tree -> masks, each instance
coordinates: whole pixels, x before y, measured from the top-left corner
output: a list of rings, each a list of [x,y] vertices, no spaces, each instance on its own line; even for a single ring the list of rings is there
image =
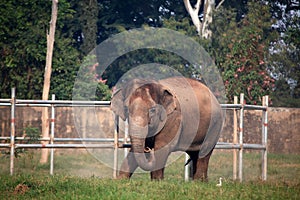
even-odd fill
[[[91,53],[84,58],[81,64],[81,66],[80,70],[77,75],[76,80],[74,84],[72,98],[74,100],[89,100],[93,101],[102,100],[110,100],[111,96],[111,92],[107,85],[106,84],[107,80],[102,78],[98,73],[97,75],[97,70],[96,70],[99,64],[97,61],[97,56]]]
[[[3,2],[0,2],[1,17],[0,24],[0,69],[1,73],[0,82],[0,88],[2,98],[10,97],[10,93],[11,87],[16,87],[17,91],[17,98],[41,98],[43,70],[41,66],[44,66],[46,41],[44,36],[45,32],[44,27],[48,26],[47,23],[44,19],[48,16],[45,12],[39,12],[42,8],[46,8],[50,5],[46,2],[34,1],[21,1],[17,4],[13,1],[7,1]]]
[[[248,12],[238,23],[236,20],[236,13],[229,10],[221,9],[219,13],[216,14],[214,24],[212,28],[213,33],[212,42],[213,55],[221,71],[225,86],[228,99],[233,103],[233,97],[238,95],[244,92],[247,103],[256,104],[261,103],[262,99],[262,96],[272,93],[273,88],[275,87],[274,80],[270,75],[268,71],[268,63],[267,61],[269,44],[276,39],[276,34],[273,33],[271,28],[272,22],[269,8],[266,4],[254,2],[248,2],[247,7]]]
[[[272,44],[272,49],[270,59],[271,63],[271,67],[270,69],[277,83],[275,88],[274,95],[271,96],[274,100],[274,105],[277,106],[300,107],[300,66],[299,62],[300,48],[300,15],[299,11],[300,5],[298,1],[291,0],[287,1],[280,0],[276,1],[269,1],[271,8],[271,12],[273,17],[278,21],[272,27],[281,34],[278,40]],[[283,94],[282,90],[286,90],[287,92]]]
[[[191,77],[196,74],[199,74],[199,68],[197,69],[190,63],[186,60],[175,53],[159,49],[152,48],[150,49],[140,49],[133,51],[127,53],[121,56],[117,59],[108,67],[103,75],[103,79],[107,79],[107,83],[110,87],[114,86],[124,73],[138,66],[146,64],[159,63],[160,65],[164,65],[174,69],[182,75],[187,77]],[[199,42],[202,41],[198,36],[194,30],[193,26],[190,25],[190,21],[188,17],[181,20],[176,20],[174,16],[169,19],[164,19],[162,27],[175,30],[183,34],[188,35],[192,37]],[[139,41],[137,45],[151,43],[151,42],[159,40],[160,36],[156,38],[156,34],[152,37],[142,38],[142,40],[137,40]],[[161,78],[166,74],[165,67],[160,68],[157,64],[156,78]],[[181,41],[176,41],[176,37],[175,40],[170,41],[176,46],[181,49],[184,48],[184,45],[179,45]],[[149,71],[145,70],[139,75],[147,77],[148,73],[153,73],[153,71],[149,69]],[[126,49],[126,40],[121,44],[122,48]],[[151,29],[147,26],[143,27],[144,31]],[[132,47],[136,44],[131,42],[128,46]],[[188,46],[186,50],[190,50]],[[173,74],[169,70],[168,73]],[[132,41],[132,39],[128,41]]]
[[[41,99],[43,88],[43,74],[45,66],[46,52],[46,40],[45,33],[49,25],[50,12],[45,12],[45,10],[51,10],[51,1],[25,0],[16,2],[12,0],[9,0],[4,2],[0,2],[0,69],[2,76],[0,76],[0,94],[1,98],[10,98],[11,87],[16,87],[17,91],[17,98],[24,99]],[[55,38],[56,43],[53,55],[52,76],[51,78],[50,93],[55,94],[57,99],[71,99],[72,93],[72,89],[78,68],[80,63],[78,51],[75,47],[75,40],[72,39],[72,30],[70,26],[73,22],[74,11],[66,0],[61,0],[58,12],[58,20],[56,30]]]
[[[79,1],[74,1],[73,3],[74,8],[77,11],[75,15],[76,20],[78,23],[77,25],[73,24],[73,25],[78,26],[78,30],[75,34],[80,43],[79,50],[80,48],[82,55],[87,55],[90,51],[96,47],[97,37],[97,26],[99,10],[100,6],[98,6],[98,4],[97,0],[91,0],[87,1],[85,0],[81,0]]]
[[[242,0],[174,0],[170,1],[162,0],[151,0],[146,3],[140,0],[120,1],[93,1],[60,0],[55,38],[55,50],[53,54],[53,68],[49,93],[55,93],[57,99],[71,99],[76,73],[85,55],[98,44],[114,34],[134,28],[149,27],[165,27],[182,32],[195,39],[209,51],[225,77],[229,81],[228,92],[229,96],[242,92],[248,93],[247,89],[252,80],[259,80],[254,85],[261,85],[265,83],[271,87],[262,88],[265,93],[279,92],[280,88],[276,82],[283,80],[289,85],[290,91],[281,95],[288,95],[294,99],[299,96],[300,85],[299,76],[299,15],[295,15],[299,9],[299,2],[295,0],[268,0],[254,1]],[[0,79],[0,86],[1,98],[9,97],[11,87],[17,87],[17,98],[40,99],[42,95],[43,75],[46,53],[46,43],[45,32],[49,25],[49,13],[44,10],[51,10],[51,1],[26,0],[18,1],[8,0],[0,3],[0,68],[2,75]],[[107,85],[112,86],[125,71],[142,63],[157,62],[173,66],[188,77],[193,72],[186,62],[167,52],[156,50],[139,50],[127,54],[116,60],[106,72],[102,78],[104,80],[108,78],[106,84],[99,83],[100,87],[106,91]],[[199,30],[205,32],[203,37],[198,37],[194,20],[199,20],[200,24]],[[229,83],[235,83],[247,88],[233,91]],[[251,87],[250,95],[259,101],[259,97],[251,93],[260,93]],[[188,9],[194,13],[195,19],[190,20]],[[279,32],[280,39],[272,39],[274,33]],[[274,84],[271,80],[263,78],[263,74],[276,80]],[[252,10],[250,4],[263,5]],[[270,5],[271,10],[265,11],[266,4]],[[273,16],[268,18],[265,13],[269,13]],[[252,71],[250,65],[257,66]],[[242,63],[237,63],[242,60],[250,60]],[[273,54],[268,56],[270,48]],[[254,102],[248,95],[248,101]],[[102,93],[97,93],[100,97]]]
[[[215,0],[197,0],[194,6],[192,4],[189,0],[183,0],[187,11],[190,15],[193,23],[199,35],[203,38],[210,38],[212,33],[209,27],[213,20],[212,16],[215,9],[215,8],[219,8],[225,0],[221,0],[216,6]],[[198,17],[200,16],[200,11],[202,11],[202,20]]]
[[[52,0],[52,11],[50,24],[49,33],[47,33],[47,47],[46,62],[44,78],[44,83],[42,96],[42,100],[48,100],[49,93],[50,87],[50,82],[52,67],[53,50],[54,44],[56,26],[58,7],[58,0]],[[42,111],[42,137],[44,138],[48,138],[49,136],[49,120],[48,115],[49,117],[48,107],[44,107]],[[42,149],[40,163],[46,163],[48,160],[48,149]],[[42,144],[47,144],[50,142],[46,141],[42,141]]]

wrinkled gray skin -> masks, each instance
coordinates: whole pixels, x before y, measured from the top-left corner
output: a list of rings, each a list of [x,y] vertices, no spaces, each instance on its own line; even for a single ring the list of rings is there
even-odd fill
[[[193,179],[207,180],[207,172],[209,159],[221,132],[223,121],[223,115],[219,104],[215,97],[205,85],[195,80],[178,77],[174,77],[158,81],[154,81],[135,79],[126,84],[114,93],[111,103],[111,107],[115,114],[120,116],[124,120],[128,117],[129,125],[129,133],[132,145],[130,152],[123,162],[119,172],[119,178],[130,178],[138,166],[147,171],[151,171],[151,179],[163,179],[164,175],[164,169],[167,159],[171,152],[178,151],[184,151],[189,154],[193,165]]]

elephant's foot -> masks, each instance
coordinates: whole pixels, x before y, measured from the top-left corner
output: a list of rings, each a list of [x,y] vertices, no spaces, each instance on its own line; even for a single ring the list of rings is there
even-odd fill
[[[131,177],[132,173],[124,172],[125,171],[120,171],[118,177],[117,175],[117,179],[129,179]]]
[[[162,168],[162,169],[154,171],[151,172],[151,180],[163,180],[164,178],[164,168]]]
[[[207,176],[209,161],[210,157],[212,153],[212,150],[207,156],[203,158],[199,158],[197,162],[197,166],[195,167],[197,167],[196,172],[194,176],[194,179],[200,180],[204,182],[208,182],[208,178]]]
[[[208,180],[207,173],[203,172],[204,173],[196,173],[193,178],[194,180],[198,180],[202,182],[208,182]]]
[[[203,158],[199,158],[198,155],[199,152],[197,151],[193,151],[195,152],[187,152],[189,155],[192,161],[193,167],[193,173],[192,171],[193,176],[193,180],[198,180],[204,182],[208,182],[208,176],[207,176],[209,160],[212,153],[212,151],[206,156]]]
[[[138,166],[134,157],[133,153],[131,152],[129,152],[127,156],[123,161],[119,171],[119,176],[118,174],[117,179],[129,179]]]

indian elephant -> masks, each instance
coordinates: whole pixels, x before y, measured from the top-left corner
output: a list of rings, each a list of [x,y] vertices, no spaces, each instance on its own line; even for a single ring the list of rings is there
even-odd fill
[[[197,80],[181,77],[172,77],[156,81],[150,80],[135,79],[126,83],[113,94],[111,105],[113,112],[124,120],[128,117],[129,129],[129,134],[132,146],[129,153],[122,163],[118,177],[121,178],[130,178],[138,166],[147,171],[151,171],[151,179],[164,179],[164,169],[167,159],[171,152],[178,151],[184,151],[189,155],[193,165],[192,178],[207,181],[207,173],[209,160],[213,150],[219,138],[223,123],[223,114],[219,103],[207,86]]]

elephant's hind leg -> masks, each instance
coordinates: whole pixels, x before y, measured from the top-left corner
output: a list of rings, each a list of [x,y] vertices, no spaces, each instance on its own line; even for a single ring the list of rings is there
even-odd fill
[[[212,153],[212,150],[208,155],[203,158],[198,158],[196,163],[192,166],[195,168],[194,171],[195,172],[193,178],[193,179],[198,180],[200,180],[206,182],[208,181],[207,175],[208,169],[209,160]]]

